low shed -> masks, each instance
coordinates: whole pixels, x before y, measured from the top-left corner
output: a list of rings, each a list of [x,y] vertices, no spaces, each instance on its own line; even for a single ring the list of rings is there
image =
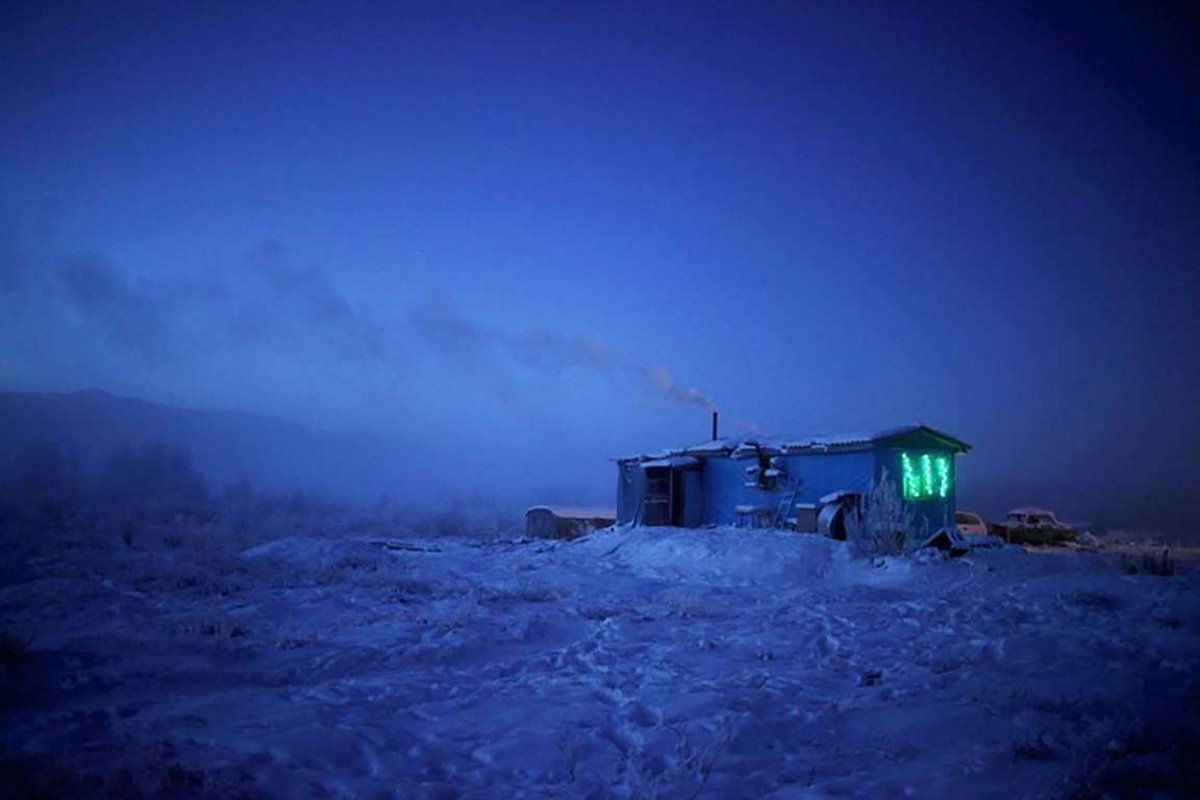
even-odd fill
[[[623,524],[693,527],[736,524],[818,531],[841,538],[845,511],[853,507],[885,471],[922,527],[931,533],[953,525],[955,505],[955,457],[970,450],[968,443],[924,425],[913,425],[876,432],[835,436],[755,436],[739,439],[716,439],[688,447],[618,458],[617,519]]]
[[[527,535],[536,538],[550,538],[571,539],[614,524],[616,520],[616,510],[609,508],[569,507],[544,505],[529,508],[526,513],[527,525]]]

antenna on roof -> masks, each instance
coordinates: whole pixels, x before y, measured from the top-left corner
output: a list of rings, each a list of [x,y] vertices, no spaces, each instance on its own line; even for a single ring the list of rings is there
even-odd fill
[[[712,440],[716,440],[718,437],[718,413],[715,408],[712,412],[711,421],[712,419]]]

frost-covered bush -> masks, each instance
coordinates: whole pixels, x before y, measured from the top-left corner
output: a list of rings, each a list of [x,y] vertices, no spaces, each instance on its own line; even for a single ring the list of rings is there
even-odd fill
[[[915,534],[915,515],[903,501],[894,482],[889,478],[886,467],[878,480],[874,481],[860,505],[847,513],[845,523],[848,541],[854,555],[868,557],[902,554]]]
[[[674,753],[669,752],[660,757],[644,753],[625,753],[624,757],[628,765],[626,781],[633,797],[674,798],[695,798],[703,795],[725,751],[738,734],[738,725],[734,716],[724,716],[711,725],[696,725],[686,729],[673,725],[666,726],[675,737]]]
[[[1169,548],[1164,548],[1160,551],[1156,550],[1144,553],[1141,562],[1141,571],[1149,575],[1166,576],[1173,576],[1177,570]]]

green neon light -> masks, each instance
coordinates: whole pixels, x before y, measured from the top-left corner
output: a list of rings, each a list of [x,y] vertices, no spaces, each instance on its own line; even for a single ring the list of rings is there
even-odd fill
[[[919,500],[948,497],[951,484],[951,464],[949,456],[926,453],[914,456],[902,451],[901,456],[902,480],[902,489],[905,500]]]

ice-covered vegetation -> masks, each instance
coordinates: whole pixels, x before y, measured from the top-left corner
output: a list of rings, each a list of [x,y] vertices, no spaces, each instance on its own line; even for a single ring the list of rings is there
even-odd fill
[[[846,535],[851,548],[856,555],[869,556],[900,555],[913,543],[924,540],[924,531],[916,531],[914,512],[904,502],[885,468],[879,478],[873,482],[860,505],[851,509],[846,516]]]
[[[357,515],[303,496],[262,498],[243,485],[207,498],[199,514],[147,503],[120,520],[36,508],[5,516],[2,609],[3,784],[24,795],[520,797],[1090,796],[1129,789],[1175,791],[1198,778],[1195,665],[1200,632],[1194,561],[1175,557],[1172,570],[1128,570],[1130,554],[1066,550],[1036,555],[1008,546],[952,560],[938,556],[855,558],[847,543],[775,531],[614,529],[575,542],[521,541],[515,518],[463,506],[424,514],[387,505]]]

